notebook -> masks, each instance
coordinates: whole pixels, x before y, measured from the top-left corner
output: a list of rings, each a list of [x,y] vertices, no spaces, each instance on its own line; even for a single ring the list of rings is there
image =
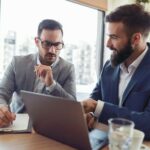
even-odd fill
[[[33,92],[21,91],[22,96],[24,104],[31,119],[33,126],[34,130],[38,133],[58,141],[71,146],[78,149],[85,150],[97,150],[107,144],[107,133],[99,130],[97,129],[93,130],[89,134],[86,122],[84,118],[84,113],[80,102],[70,100],[58,97],[50,96],[42,94],[38,94]]]
[[[31,132],[32,128],[31,130],[31,125],[30,123],[28,114],[16,114],[16,118],[13,122],[13,123],[6,127],[0,128],[0,133],[26,133]]]

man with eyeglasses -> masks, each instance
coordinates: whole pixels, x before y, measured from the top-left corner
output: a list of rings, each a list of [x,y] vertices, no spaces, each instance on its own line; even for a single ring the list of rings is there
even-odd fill
[[[4,75],[0,85],[0,127],[8,125],[15,119],[15,113],[22,113],[26,111],[26,110],[21,98],[20,93],[21,90],[32,91],[34,92],[47,94],[55,96],[64,97],[74,100],[76,99],[75,76],[75,72],[73,64],[70,63],[59,57],[60,52],[64,45],[63,40],[63,32],[62,25],[58,22],[54,20],[46,19],[39,23],[37,37],[35,37],[35,43],[38,49],[38,53],[34,54],[30,54],[25,56],[15,56],[10,64],[7,69]],[[11,102],[11,113],[9,108]]]

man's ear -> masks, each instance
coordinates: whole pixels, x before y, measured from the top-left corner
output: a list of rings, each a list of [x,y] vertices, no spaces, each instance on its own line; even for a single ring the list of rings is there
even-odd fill
[[[37,47],[39,43],[39,41],[38,37],[35,37],[34,40]]]
[[[131,42],[133,45],[138,45],[139,44],[142,37],[141,33],[137,32],[139,33],[135,33],[132,35]]]

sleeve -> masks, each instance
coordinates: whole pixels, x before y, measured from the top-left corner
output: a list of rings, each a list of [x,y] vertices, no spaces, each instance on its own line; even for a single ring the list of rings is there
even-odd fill
[[[95,100],[101,100],[102,99],[101,92],[101,78],[99,78],[99,80],[96,85],[91,94],[90,93],[90,98],[94,99]]]
[[[104,102],[100,100],[99,101],[98,99],[97,104],[94,114],[96,117],[97,119],[99,117],[102,111],[104,106]]]
[[[0,104],[9,104],[13,93],[15,90],[15,77],[14,64],[14,60],[15,62],[14,57],[13,59],[7,68],[0,83]]]
[[[104,66],[99,78],[98,82],[97,82],[95,87],[90,95],[90,99],[91,98],[95,100],[102,100],[102,92],[101,79],[107,66],[108,66],[110,61],[107,61]]]
[[[130,110],[126,107],[121,107],[121,108],[116,105],[109,103],[105,102],[104,105],[103,109],[100,116],[99,117],[99,121],[106,124],[108,123],[108,119],[111,118],[117,118],[115,117],[123,118],[131,120],[135,123],[135,128],[140,130],[144,132],[145,134],[145,139],[150,140],[150,124],[149,126],[150,118],[150,98],[149,101],[145,109],[143,110],[145,111],[139,112]]]

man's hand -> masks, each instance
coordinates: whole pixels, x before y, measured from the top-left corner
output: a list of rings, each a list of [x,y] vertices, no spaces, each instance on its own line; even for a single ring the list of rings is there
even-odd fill
[[[85,113],[94,112],[96,108],[97,104],[97,101],[92,99],[88,99],[81,102],[81,103],[84,109]]]
[[[41,79],[45,84],[46,86],[50,86],[53,82],[53,77],[52,70],[50,66],[42,65],[43,64],[35,66],[35,72],[37,76],[41,78]]]
[[[94,128],[94,124],[96,119],[91,113],[87,113],[85,114],[84,114],[87,124],[89,130],[90,130]]]
[[[4,127],[10,125],[13,121],[14,119],[15,121],[16,115],[14,113],[10,112],[9,108],[6,106],[0,106],[0,127]]]

